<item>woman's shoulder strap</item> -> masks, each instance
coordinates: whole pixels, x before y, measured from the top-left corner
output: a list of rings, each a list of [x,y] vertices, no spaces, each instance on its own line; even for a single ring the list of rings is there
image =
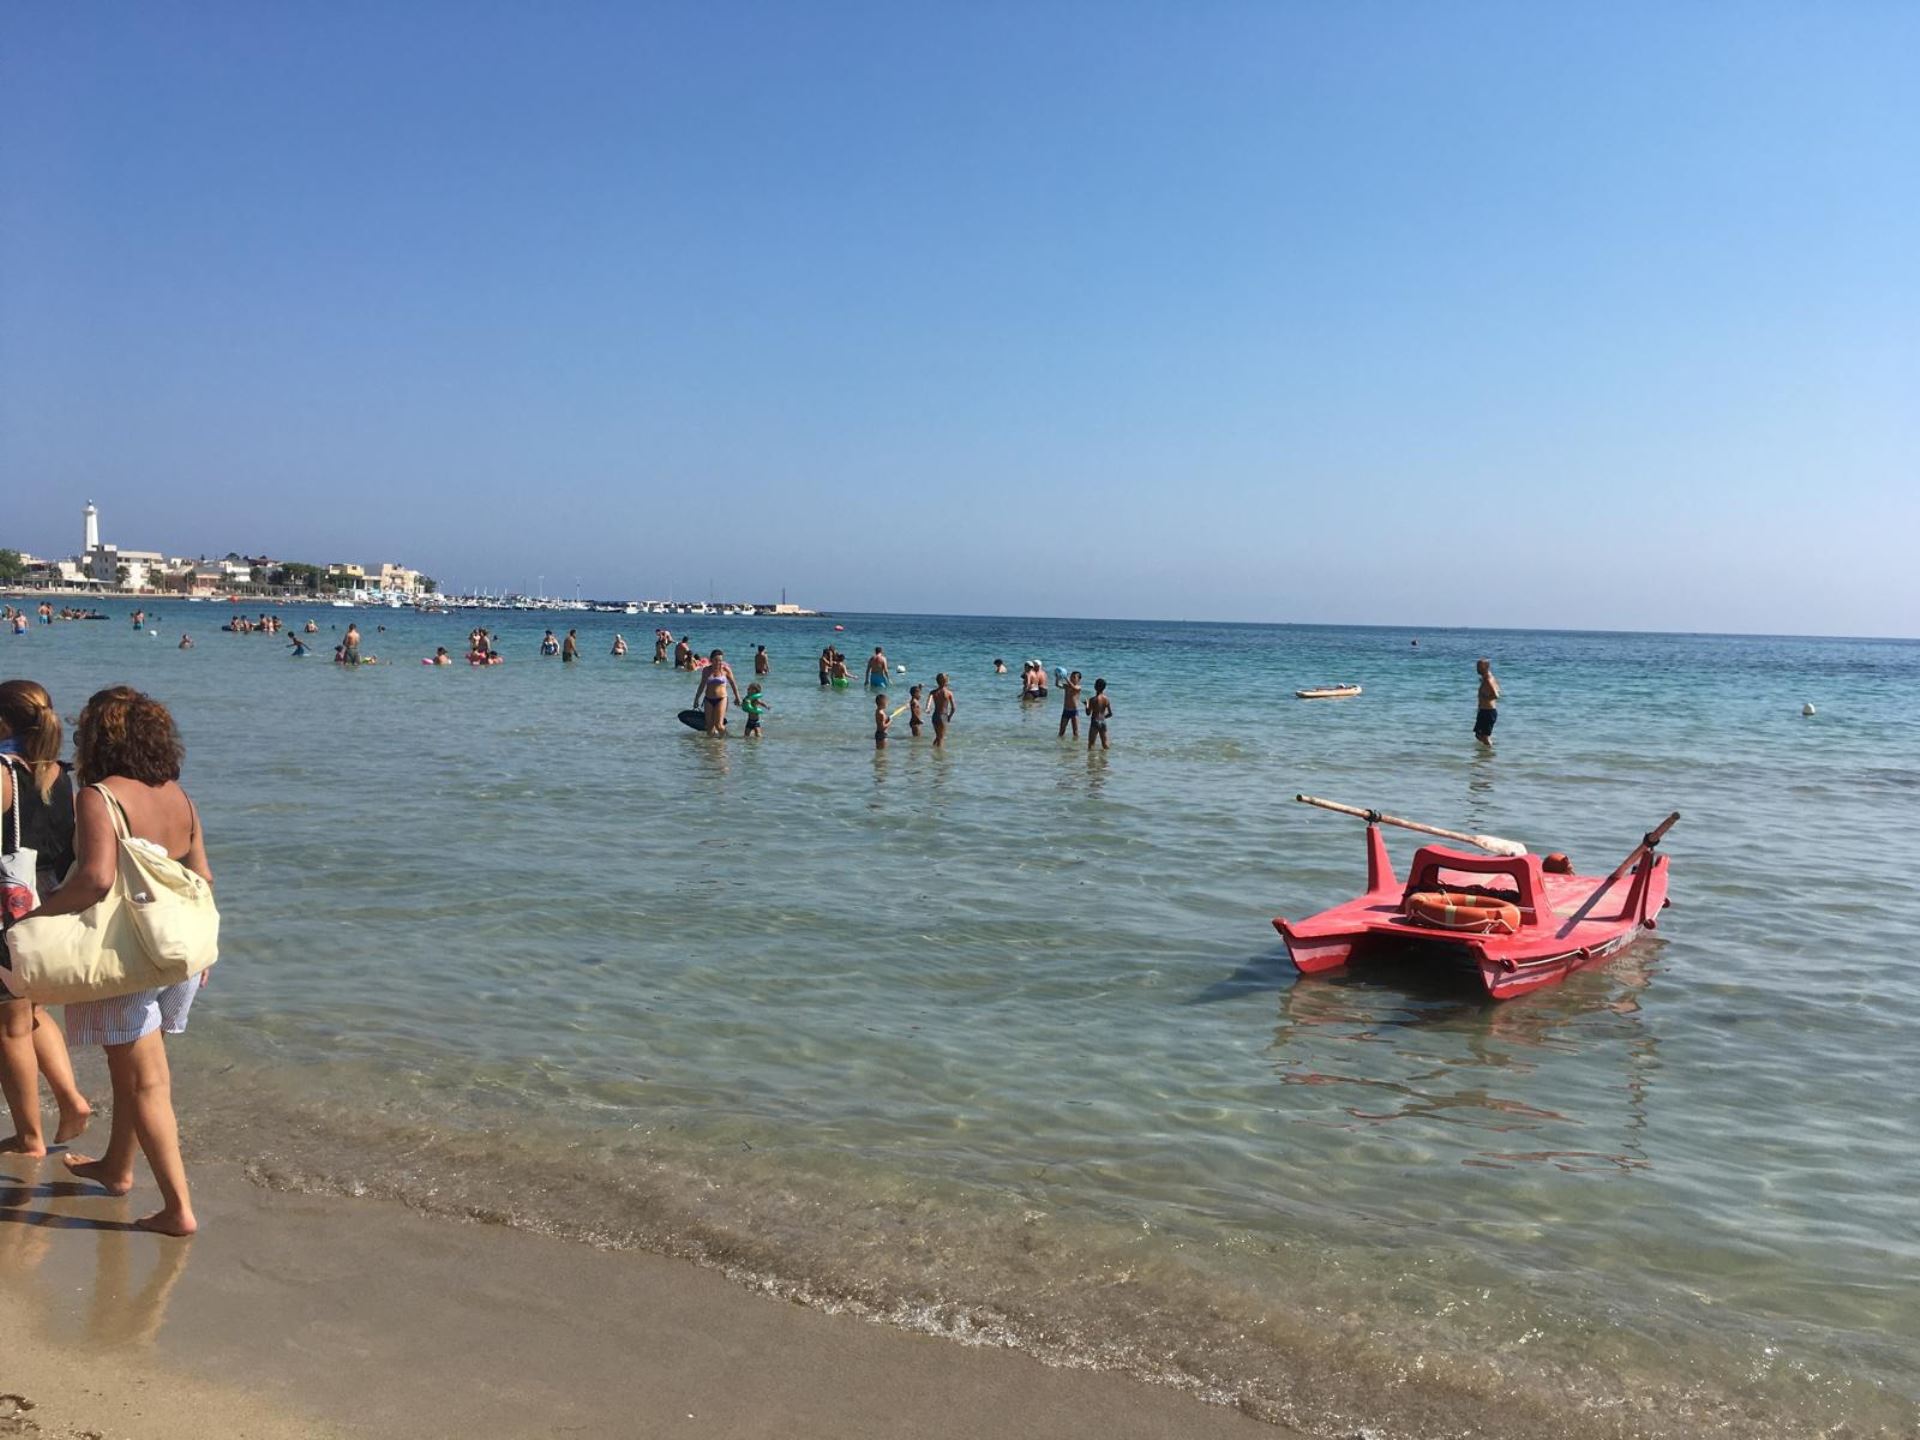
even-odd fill
[[[125,811],[118,798],[102,783],[95,783],[88,787],[100,795],[108,810],[118,836],[123,839],[130,837],[130,826]]]

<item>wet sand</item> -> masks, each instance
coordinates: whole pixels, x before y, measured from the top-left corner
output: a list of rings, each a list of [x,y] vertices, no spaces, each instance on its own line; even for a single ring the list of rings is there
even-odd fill
[[[564,1435],[834,1436],[1267,1437],[1287,1433],[1229,1410],[1115,1375],[1050,1369],[1019,1354],[914,1335],[760,1296],[687,1262],[634,1253],[611,1253],[496,1226],[428,1219],[390,1202],[274,1192],[251,1184],[234,1166],[201,1165],[193,1175],[203,1234],[181,1243],[125,1228],[155,1198],[144,1184],[123,1201],[68,1181],[60,1162],[2,1157],[0,1173],[0,1436],[136,1436],[143,1440],[312,1436],[499,1437]]]

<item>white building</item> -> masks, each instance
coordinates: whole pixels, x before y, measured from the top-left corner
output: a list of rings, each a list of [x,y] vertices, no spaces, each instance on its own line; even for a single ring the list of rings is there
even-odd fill
[[[81,583],[91,582],[106,587],[146,590],[167,570],[167,560],[161,553],[123,549],[100,541],[99,512],[90,499],[83,510],[84,548],[71,565],[72,579]],[[70,567],[62,565],[63,577]]]

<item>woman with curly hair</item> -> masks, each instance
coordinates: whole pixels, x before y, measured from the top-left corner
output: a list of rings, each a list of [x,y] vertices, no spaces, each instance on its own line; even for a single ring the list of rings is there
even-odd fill
[[[75,768],[81,785],[76,806],[76,865],[65,883],[36,914],[79,914],[106,896],[115,881],[118,858],[115,810],[121,812],[131,841],[165,853],[212,883],[196,809],[178,782],[184,752],[171,715],[158,701],[125,686],[96,693],[78,717]],[[70,1042],[104,1046],[114,1094],[110,1138],[100,1160],[67,1155],[68,1169],[118,1195],[133,1188],[135,1147],[145,1155],[162,1197],[162,1209],[135,1222],[142,1228],[178,1237],[196,1230],[171,1097],[170,1072],[161,1033],[181,1033],[204,974],[188,981],[127,996],[67,1005],[66,1018]]]
[[[19,817],[16,844],[37,853],[36,889],[41,898],[53,893],[74,859],[74,798],[67,767],[59,762],[63,728],[44,687],[28,679],[0,683],[0,814],[8,817],[0,827],[0,846],[15,814]],[[48,1149],[40,1115],[39,1078],[44,1075],[58,1105],[59,1117],[52,1143],[65,1144],[84,1131],[91,1108],[77,1086],[62,1033],[42,1007],[0,994],[0,1089],[13,1116],[14,1135],[0,1141],[0,1151],[40,1156]],[[0,909],[0,931],[10,927],[19,916]]]

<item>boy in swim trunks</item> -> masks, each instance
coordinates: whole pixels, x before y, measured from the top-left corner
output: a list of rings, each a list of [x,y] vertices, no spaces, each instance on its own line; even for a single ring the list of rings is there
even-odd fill
[[[1478,707],[1474,729],[1475,738],[1481,745],[1491,748],[1491,737],[1498,718],[1497,706],[1500,696],[1500,687],[1492,672],[1489,659],[1481,657],[1475,665],[1479,676]]]
[[[933,748],[942,748],[946,732],[956,710],[955,698],[950,686],[948,675],[943,672],[936,675],[936,687],[931,697],[931,719],[934,737]]]
[[[876,749],[883,749],[886,745],[891,718],[887,710],[887,696],[883,693],[875,695],[875,724],[874,741]]]
[[[1063,708],[1058,735],[1063,738],[1071,725],[1076,742],[1080,736],[1079,715],[1079,702],[1082,685],[1081,672],[1073,671],[1062,686]]]
[[[910,734],[916,738],[920,735],[923,723],[923,686],[916,684],[910,687],[909,698],[909,710],[908,714]]]
[[[1108,725],[1112,712],[1112,705],[1106,694],[1106,681],[1102,678],[1097,678],[1094,685],[1094,694],[1087,703],[1088,735],[1088,748],[1090,752],[1097,741],[1104,752],[1108,747]]]
[[[750,683],[741,706],[748,716],[742,737],[750,737],[762,735],[761,716],[768,707],[760,683]]]

